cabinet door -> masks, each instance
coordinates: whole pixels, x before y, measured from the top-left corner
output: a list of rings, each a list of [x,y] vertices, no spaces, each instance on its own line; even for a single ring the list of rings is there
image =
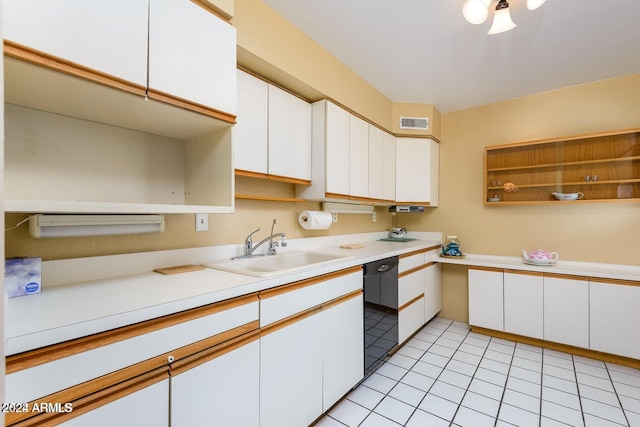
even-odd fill
[[[520,335],[541,339],[543,338],[543,278],[542,274],[532,273],[510,273],[504,272],[504,331]]]
[[[369,152],[368,165],[369,173],[368,171],[369,180],[368,197],[375,199],[383,199],[384,191],[384,139],[385,132],[370,124],[369,127],[369,142],[368,150]]]
[[[364,374],[364,359],[363,298],[361,294],[320,313],[323,329],[322,347],[323,351],[323,405],[322,412],[326,411],[362,379]]]
[[[640,282],[633,282],[599,281],[591,280],[590,285],[590,349],[632,358],[640,359],[640,342],[637,327],[640,323]]]
[[[431,149],[430,145],[431,139],[407,138],[398,138],[396,149],[396,201],[399,202],[424,204],[429,203],[431,198],[430,189],[430,167],[431,163],[430,154]]]
[[[2,4],[4,23],[3,33],[6,39],[115,77],[146,87],[147,81],[148,0],[116,0],[105,2],[78,0],[37,1],[33,0],[4,0]]]
[[[84,427],[88,426],[95,427],[130,426],[151,427],[169,426],[169,378],[132,393],[64,422],[58,425],[68,427]]]
[[[472,325],[500,331],[504,331],[503,280],[503,271],[495,269],[482,269],[469,268],[468,273],[469,315],[469,324]]]
[[[221,111],[232,114],[236,114],[236,31],[234,27],[193,2],[180,0],[150,0],[149,15],[149,88],[167,94]]]
[[[305,101],[294,96],[272,85],[269,85],[268,144],[268,152],[269,174],[308,181],[311,181],[311,105]]]
[[[382,199],[391,202],[396,200],[396,138],[392,135],[385,132],[383,135],[383,192]]]
[[[358,197],[368,197],[369,193],[369,169],[368,165],[369,159],[369,125],[363,120],[352,115],[350,116],[349,159],[349,177],[350,195]]]
[[[544,275],[544,340],[586,348],[589,348],[589,283],[586,277],[573,279],[571,278],[550,276]]]
[[[350,195],[349,186],[349,154],[350,114],[346,111],[329,102],[326,102],[325,130],[326,158],[325,170],[326,176],[326,192],[344,195]]]
[[[423,296],[405,307],[401,307],[398,313],[398,327],[399,343],[401,344],[409,338],[414,333],[424,325],[424,313],[425,305]]]
[[[435,263],[425,268],[424,272],[425,276],[424,282],[425,290],[424,288],[425,300],[425,323],[434,318],[442,308],[442,293],[441,270],[441,264]]]
[[[259,372],[260,344],[258,339],[236,349],[176,375],[171,378],[171,425],[193,427],[214,425],[224,427],[247,426],[259,426]]]
[[[298,321],[261,337],[260,372],[260,427],[293,427],[306,426],[322,414],[322,351],[318,337],[318,331],[322,331],[323,326],[317,314]]]
[[[398,305],[401,307],[409,302],[413,299],[423,294],[425,289],[425,278],[424,269],[421,269],[406,275],[399,275],[398,284]]]
[[[237,70],[237,111],[238,115],[237,122],[234,128],[234,169],[266,174],[268,173],[267,162],[268,140],[267,133],[268,125],[267,121],[268,113],[268,83],[239,70]]]

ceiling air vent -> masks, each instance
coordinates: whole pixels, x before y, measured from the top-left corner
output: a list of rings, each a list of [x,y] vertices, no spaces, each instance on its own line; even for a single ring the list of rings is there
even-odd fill
[[[400,117],[400,128],[403,129],[424,130],[428,130],[429,126],[429,117]]]

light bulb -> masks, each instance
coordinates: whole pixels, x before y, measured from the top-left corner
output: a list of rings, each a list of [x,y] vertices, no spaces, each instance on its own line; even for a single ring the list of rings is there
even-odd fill
[[[546,0],[527,0],[527,6],[528,10],[534,10],[541,6],[541,5],[545,3]]]
[[[488,16],[488,7],[491,1],[492,0],[466,0],[463,6],[463,15],[467,21],[473,24],[481,24],[485,22]]]

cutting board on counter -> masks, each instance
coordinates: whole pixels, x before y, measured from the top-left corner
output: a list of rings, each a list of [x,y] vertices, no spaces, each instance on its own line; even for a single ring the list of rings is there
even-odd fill
[[[154,269],[154,271],[165,275],[178,274],[188,272],[204,270],[204,266],[194,265],[183,265],[181,266],[177,266],[164,268]]]
[[[378,239],[380,241],[401,242],[408,242],[413,241],[418,239],[414,238],[395,238],[390,237],[386,238]]]

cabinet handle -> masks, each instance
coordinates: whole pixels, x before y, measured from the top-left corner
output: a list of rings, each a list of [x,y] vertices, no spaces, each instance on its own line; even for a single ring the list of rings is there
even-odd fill
[[[170,364],[174,362],[175,361],[175,357],[173,355],[169,355],[167,358],[168,365],[169,364]]]

